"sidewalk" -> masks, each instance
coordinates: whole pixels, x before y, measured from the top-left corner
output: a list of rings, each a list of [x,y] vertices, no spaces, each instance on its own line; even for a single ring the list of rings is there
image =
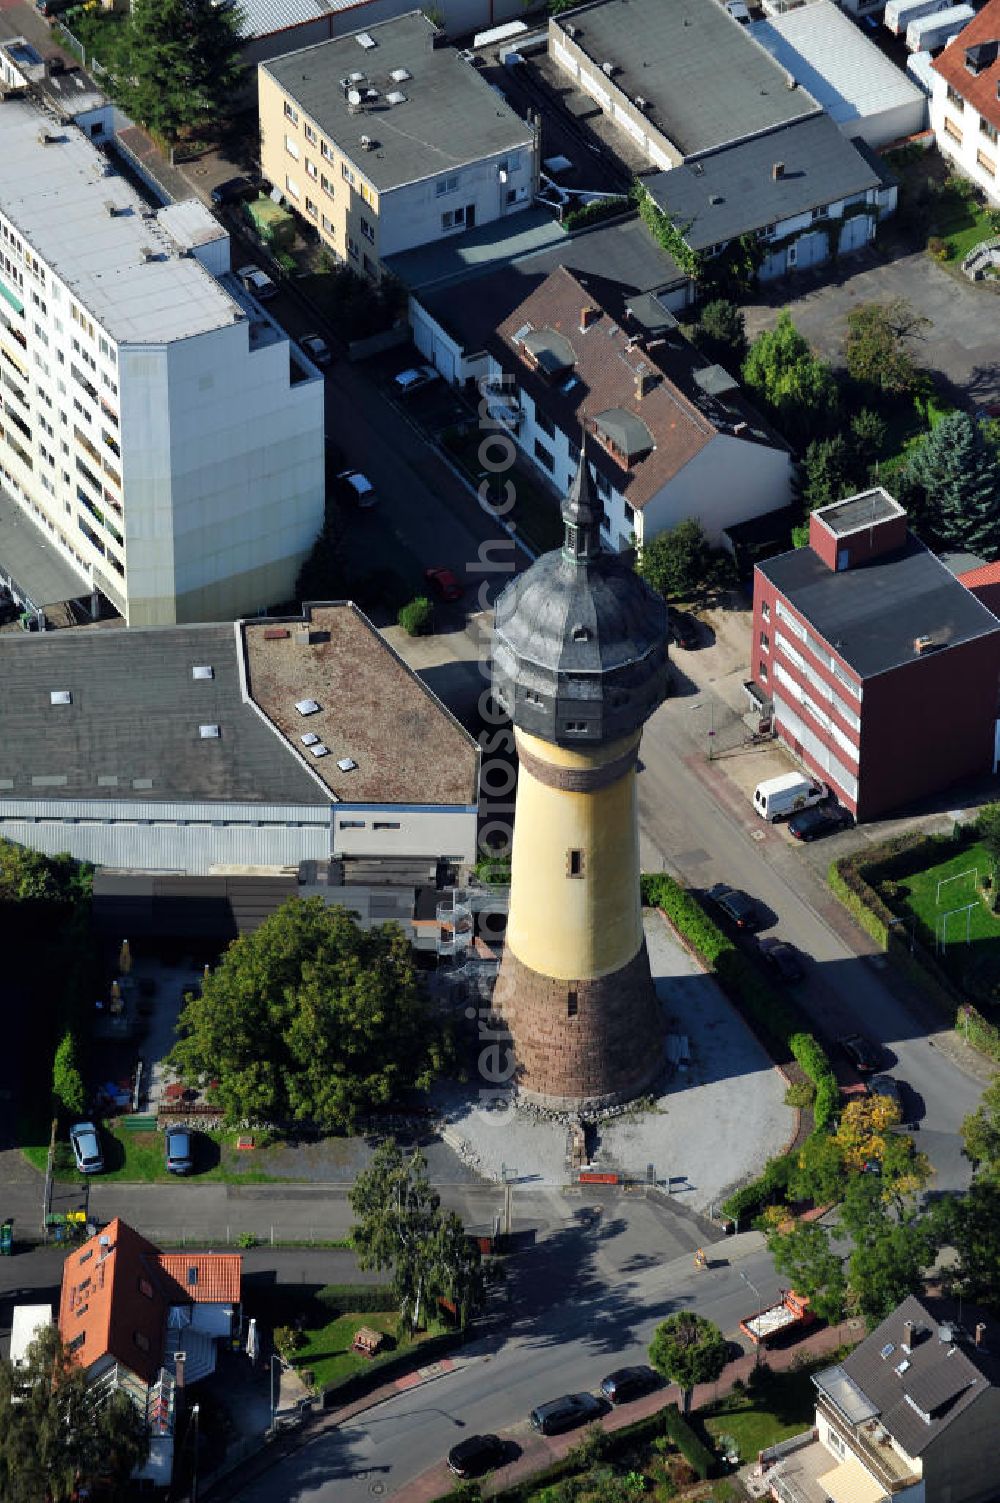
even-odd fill
[[[524,1480],[563,1457],[581,1440],[582,1431],[555,1437],[544,1437],[532,1431],[521,1431],[508,1437],[520,1447],[517,1459],[494,1473],[483,1485],[484,1497],[490,1497]],[[834,1327],[822,1328],[784,1348],[760,1353],[760,1361],[773,1371],[780,1372],[835,1351],[846,1343],[859,1340],[864,1333],[864,1322],[854,1318]],[[599,1422],[605,1431],[614,1432],[660,1411],[670,1403],[680,1403],[680,1393],[675,1387],[667,1387],[611,1412]],[[394,1493],[395,1503],[432,1503],[449,1492],[457,1483],[444,1461]],[[705,1407],[730,1391],[738,1379],[746,1382],[753,1372],[758,1356],[757,1352],[749,1352],[728,1364],[717,1383],[696,1386],[692,1398],[691,1411]],[[803,1429],[810,1428],[810,1421],[803,1421]]]

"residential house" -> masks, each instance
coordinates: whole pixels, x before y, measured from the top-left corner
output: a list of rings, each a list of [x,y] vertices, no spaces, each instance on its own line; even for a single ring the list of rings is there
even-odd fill
[[[323,380],[231,275],[229,235],[196,200],[153,210],[94,144],[105,116],[94,115],[91,129],[47,105],[34,86],[13,86],[0,92],[0,553],[3,581],[28,609],[100,592],[131,626],[226,619],[291,596],[299,568],[322,524],[324,503]]]
[[[377,279],[385,258],[514,214],[529,206],[539,183],[536,128],[522,121],[465,57],[453,48],[435,46],[435,28],[422,12],[414,11],[354,36],[332,40],[261,64],[258,71],[262,170],[295,211],[313,227],[323,245],[358,272]]]
[[[147,1421],[151,1455],[140,1476],[166,1486],[171,1479],[178,1382],[190,1387],[215,1371],[217,1344],[240,1332],[242,1255],[231,1253],[164,1253],[118,1217],[68,1256],[64,1264],[58,1322],[60,1334],[75,1363],[83,1368],[96,1400],[118,1391],[126,1393]]]
[[[622,550],[688,518],[698,518],[712,544],[719,544],[727,526],[784,506],[791,497],[791,459],[787,448],[743,397],[734,378],[719,366],[707,363],[680,334],[675,317],[651,296],[636,297],[616,317],[597,299],[595,286],[560,266],[502,322],[489,343],[491,414],[559,493],[565,493],[578,466],[583,435],[587,434],[594,481],[605,510],[602,539],[607,547]]]
[[[372,859],[472,862],[476,853],[479,746],[355,606],[344,603],[305,606],[303,616],[173,628],[0,634],[0,717],[5,728],[0,760],[0,836],[51,854],[62,851],[98,865],[147,872],[200,875],[235,868],[295,868],[302,861]]]
[[[1000,204],[1000,186],[997,179],[1000,124],[1000,0],[990,0],[932,63],[933,89],[930,105],[930,119],[939,149],[958,171],[977,185],[993,204]]]
[[[815,1374],[816,1402],[814,1429],[763,1454],[760,1466],[771,1497],[779,1503],[976,1503],[988,1503],[997,1496],[996,1438],[1000,1424],[1000,1350],[995,1323],[968,1309],[955,1320],[955,1302],[910,1296],[842,1361]]]
[[[906,512],[886,491],[876,488],[812,512],[809,545],[767,560],[755,568],[750,696],[773,719],[778,736],[812,773],[821,777],[858,820],[872,819],[963,779],[996,772],[1000,750],[997,686],[1000,675],[1000,619],[907,529]]]

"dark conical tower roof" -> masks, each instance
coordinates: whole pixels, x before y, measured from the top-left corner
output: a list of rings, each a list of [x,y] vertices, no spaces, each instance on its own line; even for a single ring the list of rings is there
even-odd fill
[[[628,557],[604,551],[599,540],[604,508],[596,497],[585,452],[562,509],[566,537],[561,549],[545,554],[509,585],[496,603],[492,686],[497,700],[521,729],[561,745],[591,745],[613,740],[637,730],[667,694],[667,610],[665,602],[636,575]]]

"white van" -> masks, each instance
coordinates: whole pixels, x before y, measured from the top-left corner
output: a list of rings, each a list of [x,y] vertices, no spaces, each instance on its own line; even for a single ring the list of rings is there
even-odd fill
[[[821,802],[829,795],[826,787],[802,773],[793,772],[761,782],[756,788],[753,797],[754,807],[759,815],[770,822]]]

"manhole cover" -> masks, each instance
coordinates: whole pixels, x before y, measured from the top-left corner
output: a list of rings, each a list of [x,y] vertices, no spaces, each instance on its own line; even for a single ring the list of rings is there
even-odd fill
[[[385,1484],[380,1480],[376,1480],[370,1483],[370,1492],[376,1496],[382,1496],[385,1492]]]
[[[766,836],[766,831],[758,829],[751,832],[751,839],[759,842],[765,840]]]

